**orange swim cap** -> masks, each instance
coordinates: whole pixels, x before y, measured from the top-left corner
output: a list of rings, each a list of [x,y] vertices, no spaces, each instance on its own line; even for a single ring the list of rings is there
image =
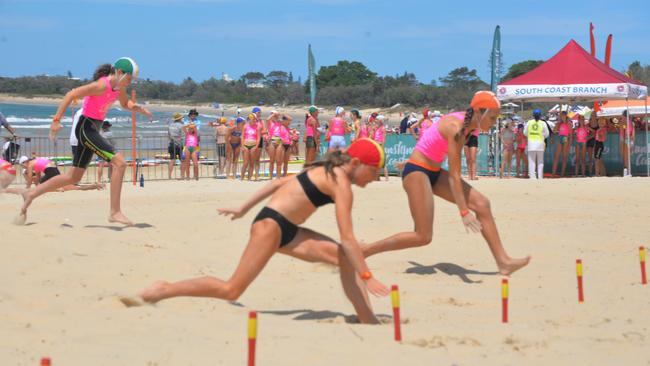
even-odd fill
[[[347,154],[354,158],[360,159],[361,163],[379,168],[383,168],[385,163],[385,154],[383,148],[376,142],[368,138],[361,138],[354,141],[347,150]]]
[[[471,101],[470,106],[474,108],[487,109],[496,109],[500,108],[500,103],[496,96],[493,92],[489,91],[477,91]]]

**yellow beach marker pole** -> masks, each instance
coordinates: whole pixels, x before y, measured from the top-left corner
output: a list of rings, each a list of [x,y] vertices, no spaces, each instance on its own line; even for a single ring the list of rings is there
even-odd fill
[[[583,267],[581,259],[577,259],[576,262],[576,270],[578,286],[578,299],[579,303],[583,303],[584,301],[583,280]]]
[[[644,246],[640,246],[639,249],[639,254],[641,270],[642,282],[643,286],[647,284],[646,270],[645,259],[646,255]]]
[[[501,287],[502,309],[502,323],[508,323],[508,304],[509,290],[509,286],[508,279],[503,278],[505,279],[502,279]]]
[[[248,366],[255,366],[255,352],[257,332],[257,313],[254,311],[250,311],[248,319]]]
[[[393,311],[394,327],[394,335],[395,341],[401,341],[401,332],[400,309],[400,305],[399,290],[397,285],[392,285],[391,290],[391,298]]]

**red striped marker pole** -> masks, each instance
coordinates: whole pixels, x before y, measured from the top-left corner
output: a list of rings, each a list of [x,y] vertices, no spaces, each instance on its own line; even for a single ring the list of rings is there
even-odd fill
[[[582,262],[579,258],[576,261],[576,269],[578,288],[578,299],[579,303],[583,303],[584,301],[583,280],[583,269]]]
[[[508,323],[508,306],[509,286],[508,279],[502,279],[501,286],[502,308],[502,323]]]
[[[644,246],[640,246],[639,249],[639,254],[641,270],[642,284],[645,285],[647,284],[646,270],[645,261],[645,250]]]
[[[43,357],[42,359],[41,357],[40,365],[43,366],[51,366],[51,359],[48,357]]]
[[[257,325],[257,313],[254,311],[250,311],[248,319],[248,366],[255,366],[255,351],[256,347]]]
[[[401,332],[400,309],[400,302],[398,286],[396,285],[392,285],[391,290],[391,298],[393,311],[394,325],[394,335],[395,341],[401,342]]]

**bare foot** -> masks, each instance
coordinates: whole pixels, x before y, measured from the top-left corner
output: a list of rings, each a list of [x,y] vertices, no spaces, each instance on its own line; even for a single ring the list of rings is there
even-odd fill
[[[30,190],[25,190],[21,192],[20,193],[20,194],[24,200],[23,205],[18,216],[14,219],[14,224],[19,225],[24,225],[26,221],[27,217],[27,210],[31,203],[33,199],[30,194]]]
[[[169,282],[163,281],[156,281],[151,285],[147,288],[139,292],[138,295],[144,302],[151,303],[155,303],[167,297],[164,296],[165,289],[169,284]]]
[[[112,213],[108,218],[109,223],[120,223],[129,226],[133,226],[133,222],[128,219],[123,213],[119,212],[115,213]]]
[[[499,272],[502,275],[508,276],[520,269],[524,267],[530,262],[531,256],[526,256],[528,257],[516,259],[511,259],[505,263],[498,264]]]

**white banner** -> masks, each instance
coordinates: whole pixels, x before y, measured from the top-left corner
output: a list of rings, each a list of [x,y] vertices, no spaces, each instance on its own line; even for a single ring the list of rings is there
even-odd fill
[[[497,96],[501,101],[514,100],[539,101],[551,102],[552,101],[583,101],[581,102],[612,100],[617,99],[635,99],[642,95],[647,95],[647,87],[624,83],[617,83],[613,84],[578,84],[556,85],[499,85],[497,88]]]

